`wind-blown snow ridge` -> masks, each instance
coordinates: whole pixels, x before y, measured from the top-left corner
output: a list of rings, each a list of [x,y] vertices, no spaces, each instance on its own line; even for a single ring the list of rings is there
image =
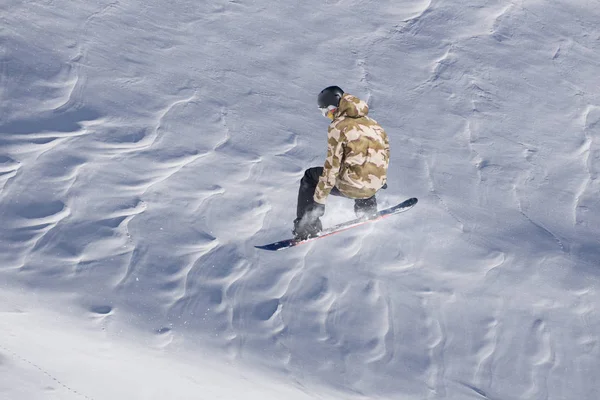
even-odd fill
[[[0,168],[0,195],[5,187],[13,177],[15,177],[20,167],[19,163],[9,157],[3,156],[0,160],[1,163]]]
[[[585,192],[596,193],[598,176],[600,169],[600,152],[598,143],[600,134],[600,106],[588,106],[583,114],[583,119],[585,139],[581,146],[581,152],[587,168],[588,175],[581,186],[581,191],[577,197],[577,203],[575,207],[575,223],[581,222],[577,217],[577,212],[579,207],[586,209],[585,206],[580,206],[581,197],[587,194]]]

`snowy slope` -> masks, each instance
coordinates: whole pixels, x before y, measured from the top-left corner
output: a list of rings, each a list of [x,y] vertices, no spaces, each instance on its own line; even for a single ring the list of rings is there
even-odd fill
[[[0,1],[0,323],[0,399],[79,398],[232,398],[532,399],[600,399],[600,291],[600,3],[594,0],[340,1],[273,2],[257,0],[223,1]],[[327,122],[316,109],[316,94],[331,83],[369,101],[372,116],[386,128],[393,146],[388,189],[378,197],[381,207],[415,196],[420,203],[408,213],[277,254],[258,251],[252,246],[288,237],[294,216],[298,182],[306,167],[323,164]],[[350,200],[332,198],[323,223],[332,224],[353,216]]]

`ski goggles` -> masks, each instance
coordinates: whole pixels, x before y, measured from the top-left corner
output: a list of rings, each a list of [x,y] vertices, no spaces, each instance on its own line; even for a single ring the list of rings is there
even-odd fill
[[[324,117],[326,117],[332,120],[333,120],[334,116],[334,113],[337,108],[335,106],[331,105],[327,107],[319,107],[319,109]]]

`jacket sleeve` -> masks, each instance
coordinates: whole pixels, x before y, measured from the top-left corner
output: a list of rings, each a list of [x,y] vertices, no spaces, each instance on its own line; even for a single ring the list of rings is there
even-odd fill
[[[328,132],[328,147],[326,160],[324,166],[324,171],[320,178],[314,194],[314,201],[320,204],[325,204],[327,196],[328,196],[335,185],[340,172],[344,149],[344,137],[343,132],[335,127],[330,126]]]

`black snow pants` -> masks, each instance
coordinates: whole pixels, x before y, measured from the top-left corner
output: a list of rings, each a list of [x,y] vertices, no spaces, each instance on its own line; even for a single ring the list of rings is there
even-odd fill
[[[313,167],[306,170],[304,175],[300,183],[297,206],[297,218],[300,219],[304,216],[308,207],[314,203],[313,197],[320,177],[322,175],[324,168],[322,167]],[[354,199],[355,201],[354,209],[357,215],[363,210],[376,210],[377,206],[376,197],[372,196],[371,198],[365,199]],[[333,187],[330,193],[331,195],[345,197],[339,190],[337,187]]]

